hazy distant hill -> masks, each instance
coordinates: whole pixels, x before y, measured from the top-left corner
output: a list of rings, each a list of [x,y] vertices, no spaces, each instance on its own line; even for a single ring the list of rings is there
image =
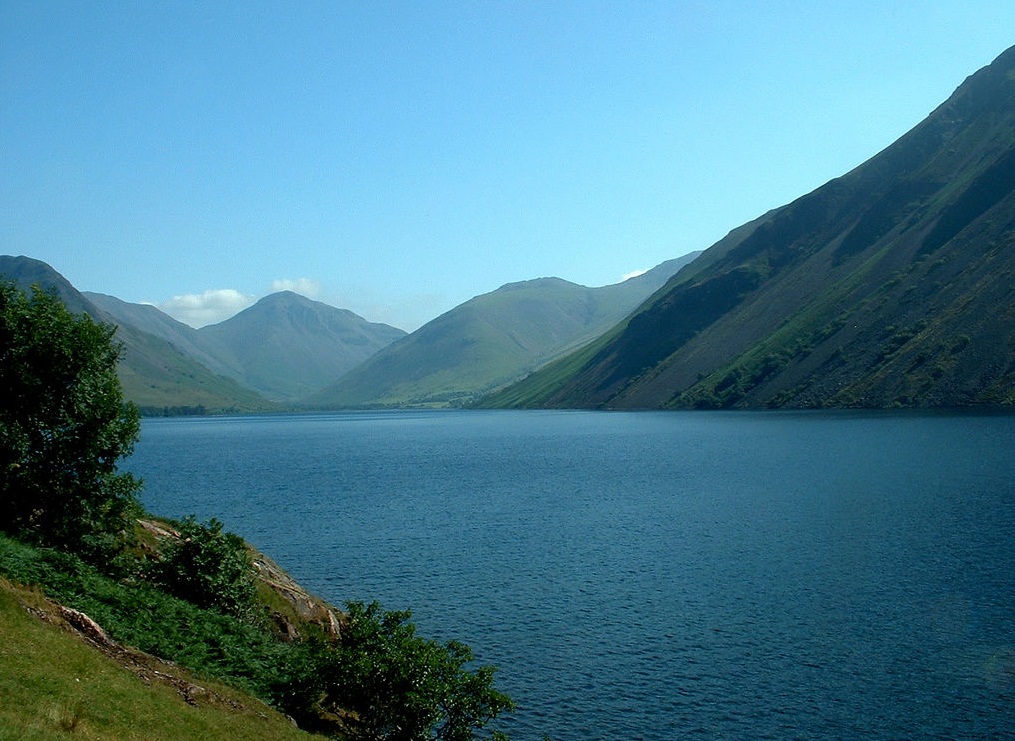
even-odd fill
[[[174,319],[152,305],[129,303],[108,295],[89,292],[83,292],[83,296],[108,315],[120,326],[130,326],[163,339],[179,351],[217,373],[234,377],[239,373],[234,361],[227,362],[223,357],[223,349],[215,347],[201,336],[198,330]]]
[[[485,401],[489,405],[628,408],[703,407],[935,406],[1015,402],[1015,47],[972,76],[930,116],[889,148],[849,173],[738,230],[706,252],[639,311],[600,340]]]
[[[270,295],[226,321],[196,330],[204,347],[217,350],[225,368],[223,372],[268,397],[280,401],[292,401],[316,392],[394,341],[406,336],[405,331],[383,324],[370,322],[350,311],[333,307],[287,291]]]
[[[404,331],[382,324],[371,323],[351,312],[320,303],[291,292],[280,292],[269,296],[224,322],[196,329],[175,320],[152,306],[127,303],[101,294],[84,294],[121,323],[139,328],[167,341],[183,353],[216,372],[229,377],[275,401],[291,402],[319,390],[391,342],[406,335]]]
[[[449,311],[379,353],[306,402],[315,407],[332,408],[366,406],[442,405],[466,403],[480,394],[517,379],[551,359],[590,340],[620,320],[695,256],[690,255],[664,263],[643,275],[618,284],[597,288],[588,288],[556,278],[545,278],[508,284],[492,292],[474,298]]]
[[[87,313],[96,320],[118,325],[117,339],[125,344],[125,351],[118,370],[126,398],[150,413],[166,408],[178,410],[185,407],[192,411],[200,407],[207,411],[259,411],[274,408],[269,402],[255,392],[215,373],[162,338],[116,319],[74,288],[66,279],[46,263],[27,257],[0,256],[0,275],[12,280],[26,290],[34,284],[54,289],[71,311]]]

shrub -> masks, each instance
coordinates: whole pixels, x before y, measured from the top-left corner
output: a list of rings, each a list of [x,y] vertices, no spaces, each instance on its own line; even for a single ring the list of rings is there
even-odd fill
[[[179,525],[179,538],[168,541],[161,551],[160,558],[149,565],[145,572],[146,577],[173,595],[203,608],[212,608],[224,613],[239,616],[248,615],[253,608],[257,594],[251,558],[242,539],[234,534],[223,531],[223,524],[213,517],[205,524],[199,523],[191,515]]]
[[[202,674],[225,680],[254,693],[266,701],[272,701],[270,686],[275,681],[276,667],[287,663],[287,653],[296,647],[277,641],[269,632],[242,620],[208,609],[202,609],[148,584],[115,580],[72,554],[50,548],[37,548],[0,535],[0,574],[14,582],[41,587],[46,596],[64,605],[84,612],[102,626],[114,640],[189,668]]]
[[[353,602],[347,604],[349,618],[340,645],[323,656],[326,665],[320,668],[327,703],[347,713],[346,732],[348,739],[386,739],[404,741],[469,741],[497,715],[514,707],[509,697],[493,688],[494,667],[483,666],[471,671],[466,667],[474,658],[468,645],[453,641],[444,644],[416,636],[409,611],[383,611],[378,603],[365,604]],[[504,739],[503,734],[493,733],[493,738]]]

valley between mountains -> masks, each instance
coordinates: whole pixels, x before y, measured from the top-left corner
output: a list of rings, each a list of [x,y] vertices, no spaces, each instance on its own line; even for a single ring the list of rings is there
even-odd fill
[[[273,294],[225,322],[200,329],[189,328],[149,306],[127,304],[112,297],[78,291],[52,267],[28,257],[0,257],[0,274],[24,287],[37,283],[55,289],[71,309],[117,325],[125,350],[120,366],[125,395],[148,414],[464,406],[604,409],[906,407],[1004,406],[1015,400],[1015,46],[965,80],[953,95],[898,141],[848,173],[732,231],[709,249],[666,262],[641,276],[611,286],[588,288],[553,277],[513,283],[465,302],[410,334],[292,293]]]
[[[52,266],[29,257],[0,256],[0,275],[28,290],[33,284],[55,291],[69,308],[118,327],[117,339],[125,345],[119,371],[125,395],[148,415],[263,412],[284,410],[463,406],[599,336],[623,318],[696,256],[697,252],[665,263],[639,276],[614,285],[590,288],[552,277],[510,284],[469,300],[409,334],[389,325],[370,322],[355,314],[287,291],[271,294],[224,322],[196,329],[171,318],[154,306],[128,303],[107,295],[79,291]]]

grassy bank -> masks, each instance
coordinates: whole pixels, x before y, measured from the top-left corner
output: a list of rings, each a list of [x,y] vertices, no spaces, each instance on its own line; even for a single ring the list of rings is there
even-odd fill
[[[150,568],[152,557],[124,556],[132,568],[100,569],[63,550],[31,545],[0,533],[0,573],[4,602],[0,620],[3,647],[0,659],[0,738],[50,738],[72,733],[78,738],[312,738],[294,733],[291,717],[305,730],[344,740],[469,738],[513,703],[492,687],[492,667],[473,668],[470,648],[454,641],[442,644],[417,636],[408,612],[384,612],[379,605],[348,604],[344,614],[307,594],[269,559],[251,550],[237,537],[193,524],[160,543],[162,562],[185,566],[188,576],[205,571],[178,554],[187,553],[204,537],[211,538],[197,554],[206,565],[214,542],[246,551],[239,574],[257,575],[241,604],[218,599],[230,593],[232,581],[215,581],[214,604],[205,607],[171,593]],[[146,521],[146,534],[138,542],[150,541],[151,528],[171,534],[171,526]],[[181,702],[187,709],[188,727],[174,725]],[[286,728],[282,734],[270,719],[281,719]],[[211,563],[212,569],[222,564],[221,553]],[[208,723],[217,726],[216,735],[206,732]]]
[[[203,741],[243,739],[278,739],[282,741],[319,738],[296,729],[287,718],[250,695],[176,666],[136,656],[132,664],[76,637],[53,602],[45,598],[39,589],[20,587],[0,577],[0,719],[0,739],[45,741],[62,738],[89,739],[191,739]]]

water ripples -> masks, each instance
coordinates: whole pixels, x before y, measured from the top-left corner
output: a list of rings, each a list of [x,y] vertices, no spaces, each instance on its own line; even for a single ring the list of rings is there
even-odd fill
[[[853,414],[735,415],[490,412],[149,421],[132,464],[147,480],[146,506],[170,516],[218,517],[273,556],[309,587],[334,601],[379,599],[389,609],[411,608],[423,634],[470,643],[481,661],[499,666],[498,684],[518,701],[521,710],[503,725],[517,741],[611,739],[988,737],[1015,727],[1015,470],[1009,456],[1015,442],[1015,418]]]

